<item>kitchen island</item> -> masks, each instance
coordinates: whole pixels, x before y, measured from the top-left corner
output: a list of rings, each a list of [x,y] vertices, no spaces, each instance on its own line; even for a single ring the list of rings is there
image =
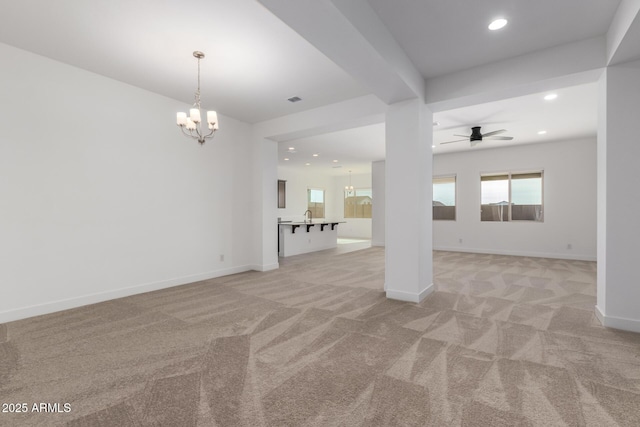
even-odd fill
[[[346,222],[344,221],[319,219],[310,221],[296,222],[278,222],[278,242],[279,256],[286,257],[294,255],[328,249],[337,247],[337,234],[338,224]]]

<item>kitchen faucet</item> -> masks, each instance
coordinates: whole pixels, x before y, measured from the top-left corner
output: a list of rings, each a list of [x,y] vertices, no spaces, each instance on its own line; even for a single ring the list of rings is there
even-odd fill
[[[310,210],[306,210],[304,213],[305,219],[305,223],[307,220],[307,212],[308,214],[308,218],[309,222],[312,222],[312,212]]]

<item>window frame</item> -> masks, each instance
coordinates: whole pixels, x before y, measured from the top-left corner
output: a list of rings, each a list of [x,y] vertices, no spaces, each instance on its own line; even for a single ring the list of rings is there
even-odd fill
[[[326,218],[327,201],[326,192],[325,188],[315,187],[307,187],[307,210],[310,210],[312,213],[312,218]],[[323,204],[322,211],[322,216],[316,216],[315,214],[317,207],[315,206],[311,206],[311,190],[322,191],[323,199],[322,206]],[[318,202],[313,202],[316,203]]]
[[[545,223],[545,189],[545,178],[544,169],[540,168],[541,169],[534,169],[518,170],[506,172],[481,172],[479,181],[480,185],[480,222],[489,223],[507,223],[511,222],[524,223]],[[541,199],[540,208],[540,220],[517,219],[513,220],[513,208],[512,180],[512,176],[517,175],[526,175],[528,174],[540,174]],[[482,218],[482,177],[507,176],[508,186],[508,199],[507,220],[496,221],[484,220]]]
[[[457,221],[458,192],[457,189],[457,174],[445,174],[432,176],[432,221]],[[434,209],[433,203],[434,199],[433,190],[434,181],[437,179],[442,179],[446,178],[453,178],[454,186],[454,219],[442,218],[435,219],[433,215],[433,207]]]
[[[371,193],[371,207],[373,204],[373,189],[370,187],[362,187],[360,188],[355,188],[350,191],[345,189],[343,195],[343,218],[348,219],[372,219],[373,214],[371,209],[371,216],[365,216],[361,217],[355,216],[346,216],[346,204],[347,194],[353,191],[353,197],[357,199],[357,192],[358,190],[362,191],[367,190]],[[357,212],[357,204],[354,204],[354,210],[355,210],[354,214],[358,213]]]

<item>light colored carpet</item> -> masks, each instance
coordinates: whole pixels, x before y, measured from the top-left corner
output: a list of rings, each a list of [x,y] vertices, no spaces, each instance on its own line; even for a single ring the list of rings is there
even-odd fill
[[[279,270],[263,273],[249,272],[0,325],[0,402],[70,402],[71,413],[0,413],[1,426],[147,426],[394,426],[640,426],[640,335],[604,329],[594,317],[596,263],[472,254],[436,252],[434,262],[436,292],[417,305],[385,299],[383,291],[385,249],[376,247],[337,255],[331,251],[285,258]]]

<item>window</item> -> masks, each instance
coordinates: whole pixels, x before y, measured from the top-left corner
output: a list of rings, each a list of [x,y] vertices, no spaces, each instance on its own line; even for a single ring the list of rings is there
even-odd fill
[[[355,189],[352,191],[345,191],[344,204],[344,218],[372,218],[372,189]]]
[[[308,210],[310,210],[313,218],[325,218],[325,191],[322,189],[312,188],[307,189],[308,195]]]
[[[278,180],[278,208],[286,208],[286,180]]]
[[[481,176],[481,221],[508,221],[509,189],[509,174],[501,175]]]
[[[481,221],[543,221],[543,171],[527,173],[507,173],[481,176]]]
[[[433,177],[433,220],[456,220],[456,175],[452,176]]]

